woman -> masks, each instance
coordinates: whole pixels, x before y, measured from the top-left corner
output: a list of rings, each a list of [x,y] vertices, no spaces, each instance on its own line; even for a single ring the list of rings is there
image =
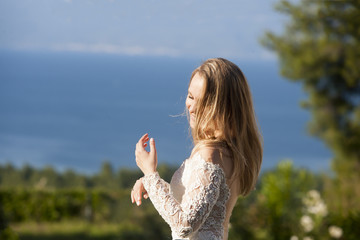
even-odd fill
[[[242,72],[233,62],[220,58],[207,60],[192,73],[188,90],[186,104],[194,145],[191,155],[174,174],[170,184],[161,179],[156,171],[157,163],[157,155],[154,139],[149,139],[148,133],[142,136],[136,146],[135,152],[137,165],[145,175],[135,183],[131,196],[133,203],[141,204],[141,196],[149,197],[157,211],[171,227],[173,239],[181,238],[203,240],[219,240],[227,239],[230,216],[239,195],[246,196],[253,190],[259,173],[262,161],[262,138],[259,132],[254,112],[251,94],[246,80]],[[148,141],[150,141],[150,153],[145,150]]]

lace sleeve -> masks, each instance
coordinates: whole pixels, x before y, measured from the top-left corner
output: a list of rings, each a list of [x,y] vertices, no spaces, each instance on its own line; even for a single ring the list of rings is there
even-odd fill
[[[175,199],[170,189],[170,185],[161,178],[157,172],[153,174],[145,176],[143,179],[143,183],[154,206],[162,217],[170,226],[172,231],[176,233],[180,237],[186,237],[200,227],[209,215],[219,196],[221,182],[224,177],[223,172],[213,164],[207,163],[200,168],[194,169],[190,177],[191,186],[187,186],[181,204]]]

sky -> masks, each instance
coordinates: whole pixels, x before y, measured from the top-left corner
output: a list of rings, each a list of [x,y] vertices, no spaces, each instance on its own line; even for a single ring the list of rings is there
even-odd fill
[[[212,57],[222,57],[239,62],[250,62],[257,67],[260,61],[278,68],[276,54],[266,49],[258,42],[267,30],[277,33],[282,33],[288,18],[274,10],[274,4],[279,0],[197,0],[183,0],[179,1],[169,0],[96,0],[0,0],[0,52],[9,50],[37,52],[65,52],[100,53],[95,55],[100,57],[102,53],[123,56],[130,61],[126,56],[145,56],[151,58],[143,58],[154,60],[153,56],[174,58],[176,62],[188,58],[193,62],[199,63],[203,60]],[[20,75],[30,75],[41,82],[47,78],[42,78],[44,71],[34,72],[30,67],[28,72],[18,73],[18,62],[7,59],[4,62],[11,66],[9,72]],[[278,94],[279,98],[272,98],[275,102],[290,93],[281,92],[281,87],[274,88],[278,78],[270,79],[266,78],[269,88],[263,89],[263,83],[259,84],[259,98],[269,96],[265,94],[260,95],[261,91],[270,89]],[[77,72],[66,72],[65,76],[77,77],[77,73],[85,78],[78,81],[102,79],[103,75],[85,76],[89,71],[76,61]],[[72,57],[66,61],[68,69],[73,69],[71,60],[81,61],[72,54],[63,54]],[[304,130],[306,122],[305,119],[298,128],[292,128],[300,134],[305,134]],[[64,66],[58,68],[57,61],[45,63],[57,70],[67,70]],[[40,84],[34,87],[47,96],[47,90]],[[115,63],[104,62],[100,73]],[[283,117],[283,121],[293,121],[289,112],[283,111],[288,118]],[[307,154],[317,156],[315,152],[322,154],[315,146],[313,152],[306,150]],[[62,81],[60,73],[58,78],[60,86],[67,86],[68,81]],[[182,76],[176,67],[167,71],[175,72],[178,78]],[[259,73],[266,77],[270,73],[263,69]],[[80,85],[80,93],[90,89]],[[299,110],[297,98],[292,107]],[[121,74],[120,67],[114,67],[116,74]],[[33,66],[25,62],[30,59],[25,58],[22,66]],[[112,81],[113,77],[106,72],[105,77]],[[26,145],[19,142],[12,145],[16,147]],[[281,85],[285,87],[290,83],[282,80]],[[48,99],[44,98],[39,103],[47,104]],[[54,77],[50,67],[46,73]],[[272,107],[278,108],[282,104],[275,103]],[[315,140],[305,141],[309,144],[313,144]],[[92,59],[85,59],[89,61],[87,66],[92,63]],[[66,88],[66,91],[73,91],[73,88]],[[7,55],[3,52],[2,56],[4,60]],[[324,161],[328,162],[328,152]],[[44,147],[40,147],[38,152],[43,151]],[[84,58],[88,54],[79,54]],[[55,89],[53,85],[50,84],[50,89]],[[271,131],[278,131],[270,126]],[[173,59],[163,58],[170,62]],[[76,91],[74,97],[79,98]],[[6,82],[11,85],[13,80]],[[272,135],[281,138],[279,134]],[[36,152],[32,146],[31,151]],[[299,86],[295,86],[301,92]],[[4,88],[3,92],[9,91]],[[30,102],[26,99],[25,103]]]
[[[267,50],[259,44],[259,38],[263,35],[265,30],[280,32],[284,27],[285,17],[275,11],[273,7],[276,0],[197,0],[166,1],[152,0],[97,0],[0,0],[0,49],[7,50],[46,51],[62,51],[104,53],[127,55],[162,56],[199,58],[217,57],[234,58],[242,60],[276,60],[275,54]]]

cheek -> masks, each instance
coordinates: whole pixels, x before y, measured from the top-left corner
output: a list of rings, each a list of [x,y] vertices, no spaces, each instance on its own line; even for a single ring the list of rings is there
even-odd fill
[[[190,102],[188,97],[185,102],[186,107],[188,110],[190,106]]]

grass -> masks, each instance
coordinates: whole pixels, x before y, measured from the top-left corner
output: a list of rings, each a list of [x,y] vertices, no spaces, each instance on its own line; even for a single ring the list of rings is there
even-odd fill
[[[88,240],[110,240],[117,239],[115,240],[126,239],[143,239],[141,229],[133,225],[128,224],[106,223],[90,223],[83,221],[62,221],[64,222],[48,223],[43,223],[29,222],[16,224],[12,224],[11,227],[18,235],[20,240],[58,240],[62,239],[73,240],[77,239]]]

